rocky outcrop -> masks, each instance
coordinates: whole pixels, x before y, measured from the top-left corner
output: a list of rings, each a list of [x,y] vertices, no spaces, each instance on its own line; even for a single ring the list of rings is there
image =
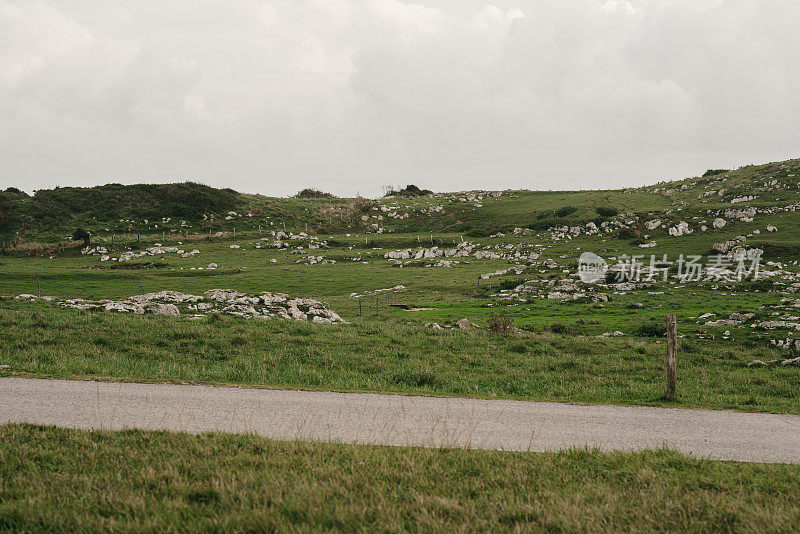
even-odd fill
[[[59,302],[64,307],[88,310],[93,309],[112,312],[161,315],[175,317],[187,315],[193,318],[199,318],[213,313],[248,318],[279,318],[309,321],[322,324],[341,323],[346,322],[335,312],[328,309],[320,302],[314,299],[300,298],[289,298],[287,294],[265,292],[255,295],[250,295],[231,289],[213,289],[205,292],[202,296],[187,294],[175,291],[164,291],[132,296],[121,301],[72,299]]]

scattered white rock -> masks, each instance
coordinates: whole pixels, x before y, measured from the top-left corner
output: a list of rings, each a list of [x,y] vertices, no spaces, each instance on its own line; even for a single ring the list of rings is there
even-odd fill
[[[202,296],[186,294],[174,291],[164,291],[133,296],[121,301],[70,299],[59,303],[66,307],[88,310],[95,309],[109,311],[172,316],[181,316],[181,306],[185,311],[194,313],[205,312],[239,316],[247,318],[269,318],[274,317],[289,318],[327,324],[345,322],[336,312],[329,310],[320,302],[314,299],[290,298],[286,294],[264,292],[257,295],[248,295],[232,289],[213,289],[205,292]]]

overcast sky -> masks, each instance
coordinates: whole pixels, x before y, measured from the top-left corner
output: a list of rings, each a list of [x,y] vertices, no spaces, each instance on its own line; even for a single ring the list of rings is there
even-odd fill
[[[56,186],[193,180],[248,192],[287,196],[308,185],[343,195],[378,195],[382,186],[412,183],[438,191],[513,188],[549,189],[621,187],[695,175],[706,169],[800,157],[800,0],[423,0],[304,0],[0,1],[0,186],[31,190]]]

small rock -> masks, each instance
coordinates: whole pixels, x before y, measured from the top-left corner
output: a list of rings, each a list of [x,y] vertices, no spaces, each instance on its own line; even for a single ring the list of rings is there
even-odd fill
[[[180,315],[178,307],[173,304],[162,304],[160,303],[151,305],[145,308],[145,313],[157,315],[163,315],[176,317]]]
[[[461,318],[463,319],[458,320],[456,324],[457,324],[458,328],[463,329],[461,330],[466,330],[470,329],[471,325],[470,321],[465,318]]]
[[[800,357],[795,357],[797,358],[787,359],[782,361],[780,365],[796,365],[800,366]]]
[[[748,367],[759,366],[767,366],[767,363],[763,361],[759,360],[754,360],[747,363]]]

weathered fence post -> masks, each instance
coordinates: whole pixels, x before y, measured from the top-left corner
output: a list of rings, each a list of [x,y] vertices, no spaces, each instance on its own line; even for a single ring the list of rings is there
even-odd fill
[[[667,380],[665,398],[668,400],[674,400],[676,391],[677,369],[677,333],[676,316],[670,313],[667,317]]]

